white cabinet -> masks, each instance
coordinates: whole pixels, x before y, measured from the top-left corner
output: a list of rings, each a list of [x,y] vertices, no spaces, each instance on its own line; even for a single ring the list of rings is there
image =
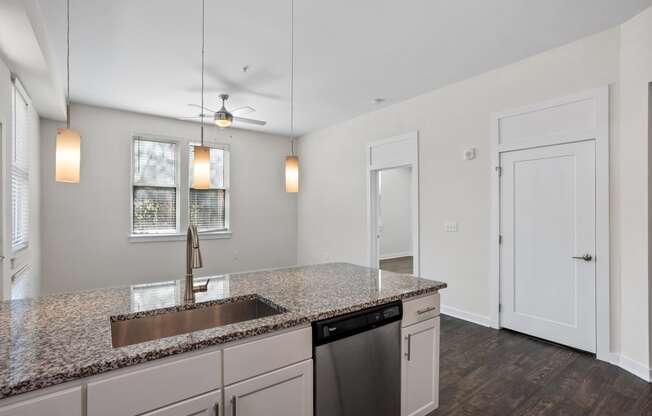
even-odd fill
[[[120,375],[101,377],[95,381],[87,382],[87,416],[133,416],[164,407],[183,400],[221,388],[221,351],[214,351],[185,358],[168,360],[163,363],[152,362],[148,365],[131,369],[125,369]]]
[[[440,318],[436,317],[402,328],[402,371],[401,396],[402,416],[424,416],[435,410],[438,406],[439,376],[439,344]]]
[[[26,400],[15,404],[0,408],[0,416],[32,416],[37,415],[60,416],[82,416],[82,398],[81,387],[76,387],[71,389],[65,390],[35,398]]]
[[[261,375],[232,385],[225,388],[225,414],[231,416],[312,416],[313,408],[313,369],[312,360],[307,360],[300,363]]]
[[[190,399],[177,403],[173,405],[144,414],[142,416],[220,416],[221,396],[221,390],[217,391],[213,392]]]

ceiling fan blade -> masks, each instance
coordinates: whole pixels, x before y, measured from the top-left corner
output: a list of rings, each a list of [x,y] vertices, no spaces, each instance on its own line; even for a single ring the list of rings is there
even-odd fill
[[[207,114],[200,114],[193,116],[189,116],[177,117],[177,119],[182,120],[199,120],[203,118],[207,118],[212,119],[213,117],[213,115]]]
[[[210,112],[215,113],[216,111],[204,106],[203,108],[201,105],[195,104],[188,104],[188,106],[197,108]]]
[[[231,113],[238,113],[242,115],[249,114],[254,112],[257,110],[253,107],[251,106],[242,106],[229,111],[231,111]]]
[[[233,120],[239,122],[245,123],[258,125],[262,126],[266,125],[267,122],[265,121],[258,120],[240,117],[233,117]]]

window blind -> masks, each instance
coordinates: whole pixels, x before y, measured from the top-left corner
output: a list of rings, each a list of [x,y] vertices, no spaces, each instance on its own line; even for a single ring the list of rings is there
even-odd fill
[[[177,157],[176,144],[137,137],[133,142],[133,170],[134,174],[133,183],[133,222],[132,234],[156,234],[177,233]]]
[[[191,224],[196,225],[199,231],[217,231],[226,229],[226,196],[227,190],[225,184],[225,150],[217,148],[210,148],[210,184],[209,189],[196,189],[192,188],[194,152],[194,145],[189,146],[189,176],[190,180],[189,205],[189,220]]]
[[[208,189],[204,190],[194,189],[190,189],[190,223],[196,225],[199,231],[212,231],[223,230],[226,228],[225,223],[225,189]]]
[[[28,105],[25,99],[21,94],[18,89],[15,89],[14,100],[14,130],[12,146],[11,181],[11,195],[12,227],[11,238],[12,250],[17,250],[27,246],[29,239],[29,170],[27,137],[28,133]]]

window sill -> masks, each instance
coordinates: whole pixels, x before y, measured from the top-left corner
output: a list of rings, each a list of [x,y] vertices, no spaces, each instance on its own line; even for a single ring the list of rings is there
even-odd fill
[[[159,242],[174,241],[184,241],[187,237],[186,233],[177,233],[173,234],[162,234],[158,235],[152,234],[147,234],[143,235],[137,234],[133,234],[129,235],[128,240],[131,243]],[[208,232],[199,232],[199,240],[228,239],[232,238],[232,232],[229,230],[226,231]]]

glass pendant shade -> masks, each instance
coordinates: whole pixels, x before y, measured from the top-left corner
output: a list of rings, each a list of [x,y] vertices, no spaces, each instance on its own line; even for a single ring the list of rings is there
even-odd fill
[[[297,156],[287,156],[285,163],[285,191],[289,193],[297,193],[299,190],[299,160]]]
[[[61,128],[57,130],[56,149],[56,169],[55,176],[57,182],[75,183],[79,183],[80,179],[80,150],[81,138],[78,131],[68,128]]]
[[[210,148],[206,146],[195,146],[194,149],[193,172],[193,183],[192,188],[197,189],[208,189],[210,186]]]
[[[231,126],[232,125],[233,117],[231,114],[224,110],[225,111],[220,110],[220,111],[216,113],[214,119],[215,119],[215,123],[218,127],[222,128],[226,128]]]

